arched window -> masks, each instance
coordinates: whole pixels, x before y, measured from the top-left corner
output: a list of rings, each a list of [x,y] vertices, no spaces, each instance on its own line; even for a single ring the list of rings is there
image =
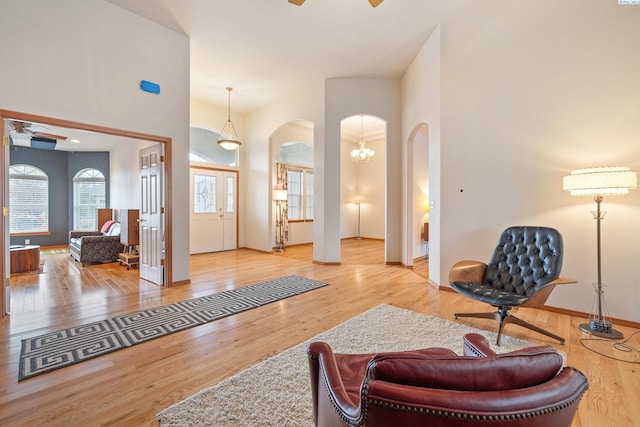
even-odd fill
[[[238,167],[238,150],[228,150],[221,148],[217,142],[220,134],[207,129],[196,127],[190,127],[190,161],[195,162],[212,163],[234,167]]]
[[[48,216],[49,211],[48,194],[48,177],[46,173],[37,167],[23,164],[9,166],[10,202],[10,233],[35,233],[48,232]]]
[[[279,156],[282,163],[293,164],[306,167],[312,169],[314,164],[314,156],[313,145],[301,142],[288,142],[280,145],[280,152]]]
[[[73,210],[74,224],[73,228],[76,230],[96,230],[100,226],[97,222],[97,209],[105,207],[106,194],[105,177],[99,170],[88,168],[79,171],[73,178]]]

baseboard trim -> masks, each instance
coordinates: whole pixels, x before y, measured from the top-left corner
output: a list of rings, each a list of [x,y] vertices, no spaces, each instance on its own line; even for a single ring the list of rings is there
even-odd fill
[[[591,315],[590,313],[550,306],[546,305],[538,309],[552,312],[588,319]],[[639,329],[640,329],[640,322],[631,321],[622,319],[614,318],[610,318],[611,322],[616,325]],[[457,293],[455,290],[449,287],[440,285],[441,286],[436,285],[440,291],[443,291]]]
[[[341,262],[325,262],[321,261],[313,260],[313,264],[322,265],[337,266],[341,265]]]
[[[552,312],[569,315],[577,317],[582,317],[588,320],[591,315],[590,313],[583,312],[545,305],[542,309]],[[640,329],[640,322],[636,322],[617,318],[610,318],[610,321],[615,325],[616,325]]]
[[[265,254],[269,254],[273,253],[273,251],[269,251],[263,250],[247,247],[240,247],[237,249],[243,249],[257,252]]]

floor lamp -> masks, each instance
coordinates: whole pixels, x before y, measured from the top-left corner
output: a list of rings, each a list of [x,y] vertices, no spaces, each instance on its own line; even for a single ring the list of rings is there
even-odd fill
[[[596,210],[591,212],[596,220],[597,244],[597,282],[594,286],[596,291],[594,306],[588,322],[580,325],[582,331],[599,337],[611,339],[622,339],[624,334],[612,328],[612,324],[608,315],[604,299],[604,288],[601,278],[601,222],[607,212],[601,210],[601,205],[605,195],[623,195],[628,193],[629,189],[637,189],[637,177],[636,172],[624,167],[599,167],[572,171],[570,175],[563,177],[563,187],[564,191],[570,191],[571,195],[588,196],[593,196],[596,203]]]
[[[273,192],[273,198],[276,202],[276,238],[277,252],[284,252],[284,240],[285,232],[284,228],[285,224],[284,211],[284,204],[288,199],[288,193],[286,189],[274,189]]]
[[[360,235],[361,214],[361,204],[365,202],[365,197],[362,195],[355,195],[353,199],[357,206],[358,207],[357,232],[356,240],[362,240],[361,233]]]

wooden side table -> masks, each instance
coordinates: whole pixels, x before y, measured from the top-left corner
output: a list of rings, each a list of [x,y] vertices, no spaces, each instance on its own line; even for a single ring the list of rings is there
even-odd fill
[[[28,272],[38,270],[40,267],[40,246],[36,245],[12,245],[10,248],[10,274]]]
[[[139,266],[139,255],[135,255],[130,253],[120,253],[119,256],[119,261],[120,265],[126,265],[127,269],[134,268]]]

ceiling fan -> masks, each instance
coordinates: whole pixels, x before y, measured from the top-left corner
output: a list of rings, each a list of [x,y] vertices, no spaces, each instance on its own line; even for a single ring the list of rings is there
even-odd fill
[[[48,133],[48,128],[43,125],[26,122],[15,120],[10,120],[9,122],[10,128],[18,134],[28,134],[34,137],[38,138],[42,138],[58,140],[66,140],[68,137],[59,135]]]
[[[374,7],[374,8],[381,4],[384,0],[368,0],[372,7]],[[290,2],[288,3],[294,4],[298,6],[301,6],[304,2],[306,0],[287,0]]]

